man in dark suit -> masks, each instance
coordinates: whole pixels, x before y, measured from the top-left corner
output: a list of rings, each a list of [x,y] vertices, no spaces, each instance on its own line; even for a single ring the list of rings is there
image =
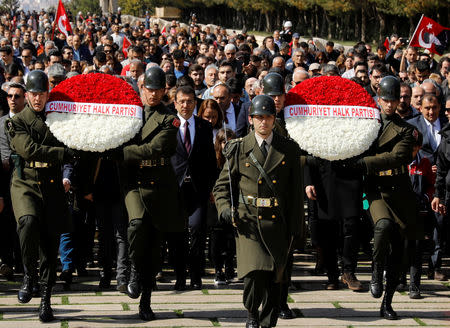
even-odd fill
[[[419,151],[419,156],[428,158],[432,166],[433,173],[437,173],[436,158],[437,160],[438,149],[441,139],[440,131],[446,123],[445,118],[439,116],[440,108],[441,108],[440,103],[436,95],[432,94],[425,94],[420,107],[420,111],[422,114],[408,121],[408,122],[416,127],[423,136],[423,142],[422,147]],[[443,241],[441,238],[443,229],[443,216],[436,212],[433,233],[433,240],[435,245],[433,254],[430,261],[429,268],[429,278],[441,281],[446,279],[445,275],[441,272],[442,258],[442,249],[441,245]]]
[[[74,60],[81,61],[87,61],[91,66],[92,64],[92,57],[93,57],[89,50],[87,46],[81,44],[81,39],[79,35],[74,35],[73,38],[73,52]]]
[[[174,103],[181,123],[177,138],[178,142],[175,155],[172,156],[171,160],[184,200],[184,208],[189,217],[189,253],[188,260],[192,289],[201,289],[202,285],[201,278],[201,269],[204,259],[204,254],[206,235],[206,215],[207,203],[213,186],[217,177],[215,153],[213,143],[212,127],[208,122],[193,115],[196,103],[195,90],[187,85],[177,89]],[[185,289],[185,268],[181,265],[176,265],[177,281],[175,289],[180,290]],[[185,248],[184,238],[176,238],[176,251],[181,257]],[[175,262],[184,264],[184,258],[177,258]]]
[[[5,131],[5,121],[23,110],[25,106],[25,86],[18,83],[10,83],[7,93],[7,100],[9,107],[9,112],[0,118],[0,154],[2,162],[2,168],[6,193],[3,195],[4,199],[4,209],[1,214],[2,230],[0,241],[1,251],[0,256],[2,260],[2,264],[0,267],[0,273],[9,280],[13,279],[13,273],[12,269],[14,263],[16,267],[16,271],[21,271],[22,268],[19,243],[16,231],[17,227],[13,216],[10,196],[9,191],[10,180],[12,175],[14,166],[11,160],[11,156],[10,141],[9,137]]]

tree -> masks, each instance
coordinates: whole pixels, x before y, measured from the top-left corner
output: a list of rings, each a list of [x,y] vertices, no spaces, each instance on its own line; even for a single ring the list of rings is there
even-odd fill
[[[64,3],[65,8],[66,8],[71,11],[74,15],[81,11],[84,15],[88,12],[97,14],[101,14],[101,9],[98,0],[71,0],[66,3]]]
[[[6,11],[10,13],[18,9],[19,5],[19,0],[1,0],[0,7],[0,8],[2,11]]]

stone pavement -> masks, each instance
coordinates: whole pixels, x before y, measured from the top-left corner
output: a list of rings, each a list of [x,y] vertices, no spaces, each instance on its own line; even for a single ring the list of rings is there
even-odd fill
[[[17,292],[21,282],[10,283],[0,280],[0,328],[57,327],[191,327],[244,327],[246,314],[242,305],[242,283],[237,282],[219,289],[214,287],[212,272],[208,270],[209,275],[204,280],[204,290],[197,291],[173,292],[173,283],[158,283],[158,290],[153,293],[152,306],[158,319],[151,322],[143,322],[137,317],[138,300],[134,300],[112,289],[108,291],[98,291],[97,270],[90,270],[91,277],[75,278],[70,291],[64,291],[61,282],[56,286],[52,301],[57,320],[50,324],[41,324],[37,319],[38,298],[33,298],[29,304],[17,304]],[[401,318],[397,321],[390,321],[379,318],[378,311],[381,300],[373,299],[367,289],[370,277],[369,262],[359,262],[358,276],[366,288],[364,292],[356,293],[344,288],[336,291],[325,291],[323,287],[326,281],[325,276],[310,276],[308,270],[313,269],[313,261],[309,255],[296,255],[293,279],[294,286],[289,295],[289,304],[297,316],[292,320],[278,320],[278,327],[353,327],[386,326],[407,327],[430,326],[450,327],[450,283],[424,279],[422,291],[424,298],[420,300],[410,300],[406,291],[395,294],[393,306]]]

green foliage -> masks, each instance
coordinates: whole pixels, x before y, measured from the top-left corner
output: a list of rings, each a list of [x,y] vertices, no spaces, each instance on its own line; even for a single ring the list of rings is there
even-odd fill
[[[81,11],[85,16],[87,12],[98,14],[101,14],[101,9],[98,0],[71,0],[67,2],[63,1],[65,8],[69,10],[75,15],[79,12]]]
[[[18,9],[19,5],[19,0],[1,0],[0,5],[0,10],[6,12],[10,12],[13,10],[14,10]]]

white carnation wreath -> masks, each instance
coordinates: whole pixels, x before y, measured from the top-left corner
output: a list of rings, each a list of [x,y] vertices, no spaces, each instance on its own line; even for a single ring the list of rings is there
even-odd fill
[[[126,117],[90,114],[78,114],[58,112],[47,113],[46,123],[55,137],[69,147],[78,150],[100,152],[118,147],[133,138],[139,131],[142,125],[142,119],[135,117]]]
[[[303,149],[315,156],[328,160],[341,160],[350,158],[359,155],[368,149],[377,137],[381,125],[379,121],[375,119],[338,118],[318,117],[291,117],[286,119],[286,127],[290,135],[299,145]]]

